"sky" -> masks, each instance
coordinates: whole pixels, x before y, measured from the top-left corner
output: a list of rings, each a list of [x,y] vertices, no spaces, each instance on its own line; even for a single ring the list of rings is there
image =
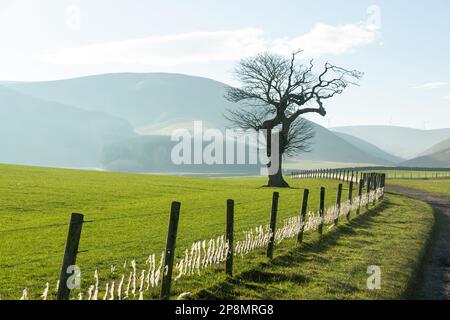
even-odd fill
[[[327,61],[340,66],[365,72],[359,87],[349,87],[344,94],[326,102],[327,116],[312,115],[308,118],[327,127],[370,124],[395,125],[425,129],[450,127],[450,67],[448,61],[450,54],[450,0],[413,1],[400,0],[378,1],[353,0],[279,1],[248,0],[244,1],[171,0],[161,1],[137,0],[0,0],[0,80],[19,81],[43,81],[114,72],[172,72],[206,77],[237,86],[232,71],[239,59],[265,51],[269,51],[287,55],[295,49],[303,49],[305,62],[314,57],[318,70]]]

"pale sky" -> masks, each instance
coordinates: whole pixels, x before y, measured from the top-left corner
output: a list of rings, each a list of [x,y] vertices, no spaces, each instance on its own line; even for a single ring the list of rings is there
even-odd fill
[[[269,50],[285,55],[297,48],[305,49],[305,58],[314,57],[318,66],[326,61],[345,67],[363,71],[365,75],[359,87],[349,88],[345,94],[327,103],[328,116],[324,119],[314,114],[310,119],[326,126],[369,124],[389,124],[428,129],[450,126],[450,69],[448,61],[450,54],[450,2],[446,0],[416,1],[397,0],[381,1],[349,0],[329,1],[241,1],[173,0],[165,1],[131,0],[0,0],[0,79],[19,81],[53,80],[94,74],[116,72],[174,72],[207,77],[230,84],[235,84],[231,71],[240,58]]]

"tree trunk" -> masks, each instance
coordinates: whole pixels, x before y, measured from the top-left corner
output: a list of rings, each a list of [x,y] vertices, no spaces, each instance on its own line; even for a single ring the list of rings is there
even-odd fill
[[[284,180],[282,173],[282,155],[280,155],[279,158],[279,166],[278,170],[275,174],[267,176],[269,177],[268,183],[267,187],[272,187],[289,188],[289,184]]]
[[[281,143],[284,143],[284,139],[282,142],[278,133],[277,138],[278,142],[276,145],[278,148],[278,169],[276,173],[271,175],[269,173],[268,187],[274,187],[287,188],[289,187],[288,183],[284,179],[282,173],[282,152],[283,148]],[[267,155],[269,159],[271,158],[272,142],[272,130],[268,129],[265,134],[267,145]],[[267,164],[269,171],[272,164],[272,160]]]

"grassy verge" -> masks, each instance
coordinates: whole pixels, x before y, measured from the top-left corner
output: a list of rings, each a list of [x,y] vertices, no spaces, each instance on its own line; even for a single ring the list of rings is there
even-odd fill
[[[393,180],[388,181],[388,184],[395,184],[416,189],[421,190],[442,194],[450,195],[450,179],[438,180],[404,180],[399,179]]]
[[[424,203],[396,195],[388,194],[384,203],[374,210],[351,220],[349,224],[343,224],[327,233],[321,242],[313,235],[308,235],[303,245],[279,248],[276,258],[271,262],[263,261],[251,270],[242,273],[231,279],[227,279],[218,284],[197,292],[195,297],[205,299],[398,299],[407,297],[424,252],[427,240],[430,236],[434,220],[432,209]],[[367,269],[371,265],[379,266],[381,271],[381,290],[368,290],[366,285],[368,276]]]

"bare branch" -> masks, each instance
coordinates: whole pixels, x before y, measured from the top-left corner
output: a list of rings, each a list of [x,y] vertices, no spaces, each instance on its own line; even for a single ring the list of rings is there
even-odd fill
[[[284,154],[287,156],[294,156],[302,153],[311,151],[312,141],[315,135],[312,124],[308,121],[303,118],[298,118],[290,127],[289,132],[287,138],[287,144],[284,150]]]
[[[333,65],[327,62],[320,73],[315,73],[313,59],[305,64],[297,63],[297,58],[302,51],[298,50],[293,52],[289,58],[274,54],[263,53],[253,57],[241,60],[235,71],[236,78],[242,83],[241,88],[229,88],[225,97],[230,101],[240,103],[243,107],[236,110],[228,110],[226,117],[233,125],[247,130],[252,129],[257,131],[263,129],[271,130],[277,127],[281,128],[280,133],[280,148],[281,154],[291,155],[298,151],[305,151],[309,146],[309,141],[313,138],[312,126],[300,116],[309,113],[316,113],[322,116],[326,115],[324,101],[342,93],[349,85],[357,85],[363,74],[356,70],[350,70]]]

